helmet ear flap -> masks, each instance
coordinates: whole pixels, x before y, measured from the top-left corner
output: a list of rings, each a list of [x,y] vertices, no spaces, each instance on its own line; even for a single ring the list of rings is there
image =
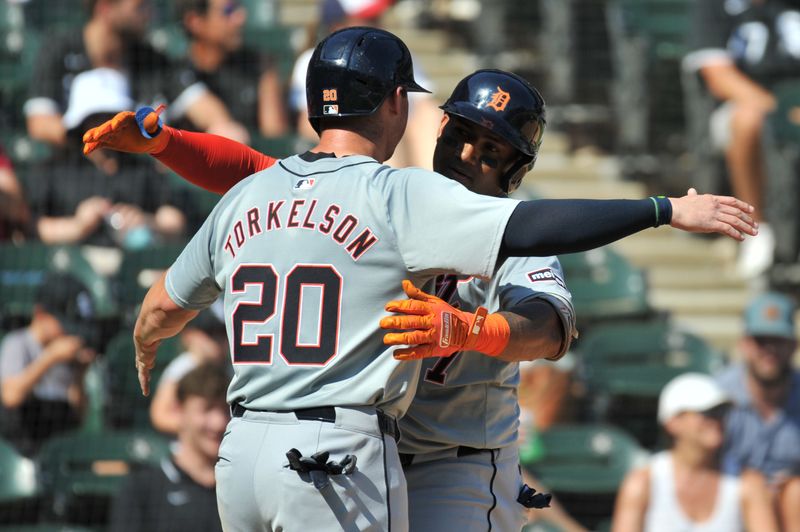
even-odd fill
[[[520,155],[520,156],[504,175],[501,180],[502,189],[508,194],[513,193],[520,185],[524,177],[533,167],[535,163],[536,157],[532,157],[524,155]]]

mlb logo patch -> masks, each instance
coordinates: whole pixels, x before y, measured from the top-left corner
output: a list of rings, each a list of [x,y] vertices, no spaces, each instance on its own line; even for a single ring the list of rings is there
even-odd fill
[[[324,105],[323,108],[323,114],[326,115],[338,115],[339,111],[338,109],[338,105]]]
[[[315,179],[311,178],[305,178],[297,181],[293,188],[296,190],[304,190],[311,189],[315,183]]]
[[[530,282],[535,283],[533,282],[550,281],[555,282],[561,287],[566,289],[566,286],[563,280],[550,268],[545,268],[537,270],[527,273]]]

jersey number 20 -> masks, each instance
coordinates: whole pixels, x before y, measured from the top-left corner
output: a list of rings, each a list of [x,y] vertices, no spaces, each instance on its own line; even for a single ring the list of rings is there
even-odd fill
[[[280,354],[288,365],[324,365],[337,354],[341,303],[342,278],[332,265],[296,265],[285,277],[282,305],[280,333]],[[244,341],[245,324],[266,325],[273,317],[277,309],[279,294],[279,276],[272,265],[254,264],[244,264],[239,267],[231,277],[231,294],[243,294],[249,285],[256,285],[259,289],[259,301],[239,302],[233,312],[233,363],[272,364],[273,334],[257,334],[255,341]],[[305,287],[318,287],[321,291],[316,342],[303,344],[300,340],[300,325],[303,302],[303,295]]]

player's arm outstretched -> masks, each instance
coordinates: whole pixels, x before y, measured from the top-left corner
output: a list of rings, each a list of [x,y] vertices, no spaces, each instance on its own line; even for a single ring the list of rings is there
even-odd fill
[[[733,197],[706,194],[700,195],[692,188],[687,195],[680,198],[652,198],[644,200],[537,200],[521,202],[509,221],[503,243],[502,256],[547,256],[588,250],[610,243],[650,227],[666,224],[688,232],[720,233],[741,241],[744,234],[755,235],[756,225],[751,216],[753,207]],[[140,108],[136,113],[122,112],[103,124],[86,132],[83,139],[85,153],[101,148],[140,153],[150,153],[185,179],[207,190],[222,194],[244,178],[275,163],[275,159],[234,141],[209,134],[188,132],[161,125],[159,115],[161,109]]]

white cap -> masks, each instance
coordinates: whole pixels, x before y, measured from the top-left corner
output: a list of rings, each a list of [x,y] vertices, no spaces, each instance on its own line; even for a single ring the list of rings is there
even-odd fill
[[[708,375],[700,373],[684,373],[671,380],[661,391],[658,408],[658,420],[662,424],[681,413],[686,412],[703,412],[713,408],[731,402],[727,394],[713,378]]]
[[[115,113],[126,110],[132,110],[135,104],[130,96],[129,84],[124,75],[118,71],[110,68],[98,68],[77,74],[71,85],[68,106],[67,110],[63,117],[64,126],[69,130],[73,129],[78,126],[88,117],[97,113]]]

